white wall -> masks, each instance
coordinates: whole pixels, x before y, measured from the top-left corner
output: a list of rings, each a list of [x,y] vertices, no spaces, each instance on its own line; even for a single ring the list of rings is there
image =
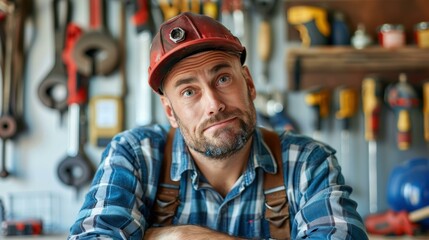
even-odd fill
[[[13,175],[5,179],[0,179],[0,195],[8,208],[10,196],[15,196],[16,201],[28,212],[34,212],[39,209],[52,211],[46,216],[51,216],[55,225],[61,232],[66,232],[74,220],[83,200],[83,194],[88,188],[82,189],[78,195],[75,190],[62,184],[58,179],[56,173],[57,166],[66,154],[67,146],[67,117],[61,127],[58,113],[42,105],[36,94],[38,85],[49,71],[53,63],[53,46],[51,0],[35,0],[37,19],[34,26],[37,34],[34,44],[29,52],[25,78],[25,121],[28,127],[13,143],[8,145],[7,165]],[[286,43],[286,30],[283,7],[280,2],[273,16],[274,41],[275,45],[270,66],[270,81],[279,89],[285,91],[288,112],[297,123],[300,133],[312,135],[313,112],[304,104],[304,92],[287,92],[286,86],[287,80],[285,69],[285,54],[288,47],[299,45],[296,43]],[[421,136],[421,113],[414,113],[413,124],[414,143],[409,151],[397,151],[395,143],[395,121],[393,113],[385,109],[383,113],[382,136],[379,146],[379,191],[380,211],[387,208],[384,189],[390,169],[397,164],[411,158],[421,156],[429,157],[427,147]],[[345,178],[355,189],[352,196],[359,202],[358,210],[363,215],[368,214],[368,182],[367,145],[363,136],[363,116],[361,110],[354,120],[350,140],[350,158],[343,160],[351,164],[347,168],[352,169]],[[128,23],[127,34],[127,68],[129,92],[126,101],[126,128],[135,126],[135,106],[134,101],[138,93],[137,89],[139,64],[136,54],[136,37],[133,27]],[[257,77],[262,69],[256,51],[258,25],[261,19],[257,13],[248,13],[246,17],[247,21],[247,47],[249,55],[247,63],[251,68],[257,88],[260,84]],[[108,77],[95,77],[91,79],[90,96],[108,93],[117,94],[120,75],[116,72]],[[340,149],[340,126],[332,115],[324,126],[323,139],[335,148]],[[74,21],[83,27],[87,26],[87,0],[74,0]],[[109,25],[114,35],[118,35],[118,1],[109,1],[110,11]],[[88,156],[95,165],[99,162],[102,149],[87,144],[86,149]],[[156,117],[157,122],[165,122],[158,102]],[[46,199],[50,200],[54,204],[46,206]],[[18,200],[18,196],[20,200],[29,200],[25,204]]]

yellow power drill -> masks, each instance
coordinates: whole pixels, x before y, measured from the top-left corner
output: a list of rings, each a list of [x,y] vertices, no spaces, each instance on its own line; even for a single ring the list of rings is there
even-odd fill
[[[329,37],[331,32],[330,24],[328,18],[328,14],[327,10],[319,7],[309,6],[293,6],[288,9],[287,14],[287,18],[289,23],[295,26],[299,33],[302,41],[302,45],[306,47],[314,46],[319,45],[327,45],[329,41]]]

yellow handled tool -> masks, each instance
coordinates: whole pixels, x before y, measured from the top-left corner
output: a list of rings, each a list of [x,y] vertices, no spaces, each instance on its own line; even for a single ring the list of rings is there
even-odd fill
[[[362,98],[364,118],[365,132],[365,140],[370,141],[376,140],[378,134],[379,128],[379,123],[382,93],[382,89],[380,80],[374,76],[368,76],[363,80],[362,85]]]
[[[374,76],[368,76],[364,78],[362,85],[362,104],[364,116],[365,134],[365,138],[368,142],[368,166],[369,188],[369,212],[374,213],[378,211],[378,201],[377,199],[378,191],[377,189],[378,185],[377,172],[378,174],[377,157],[377,144],[376,140],[378,135],[380,119],[380,114],[382,94],[382,86],[381,81],[378,77]]]
[[[329,103],[330,99],[328,90],[323,88],[317,88],[310,90],[306,95],[305,100],[307,104],[315,110],[316,116],[316,121],[315,125],[314,138],[320,140],[320,134],[322,123],[322,119],[327,117],[329,114]]]
[[[299,33],[302,41],[302,45],[306,47],[318,45],[327,45],[331,31],[330,25],[328,19],[328,14],[327,10],[319,7],[307,6],[294,6],[289,8],[287,14],[289,23],[295,26]]]
[[[350,124],[351,118],[355,115],[357,111],[358,101],[357,93],[355,89],[345,86],[341,86],[336,89],[335,93],[336,103],[337,110],[335,116],[342,124],[340,136],[341,140],[340,145],[341,155],[339,161],[340,165],[343,169],[343,174],[348,175],[349,168],[350,164],[345,160],[349,159],[350,151],[349,152],[350,146]]]
[[[342,121],[343,123],[343,127],[342,125],[343,130],[348,130],[349,128],[350,117],[351,118],[356,114],[358,105],[357,97],[357,93],[355,89],[349,87],[341,86],[336,91],[337,102],[338,106],[337,107],[336,118]]]

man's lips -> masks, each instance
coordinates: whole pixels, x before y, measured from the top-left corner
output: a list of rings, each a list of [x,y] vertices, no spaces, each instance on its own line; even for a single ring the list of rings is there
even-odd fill
[[[224,127],[226,125],[227,125],[236,119],[236,117],[230,117],[232,118],[225,119],[221,121],[219,121],[209,125],[208,127],[204,128],[204,131],[206,131],[210,129],[214,129]]]

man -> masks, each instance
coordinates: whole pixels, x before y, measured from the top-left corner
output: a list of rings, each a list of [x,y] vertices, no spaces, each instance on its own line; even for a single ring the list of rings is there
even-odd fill
[[[184,13],[162,24],[153,41],[150,54],[149,83],[153,90],[159,94],[164,110],[174,132],[157,125],[141,127],[124,132],[114,138],[103,154],[101,162],[76,222],[71,228],[71,239],[111,238],[116,239],[267,239],[274,236],[272,229],[279,230],[278,238],[302,239],[368,239],[362,221],[356,210],[356,203],[349,198],[351,188],[345,185],[333,149],[309,138],[285,132],[279,134],[277,142],[281,162],[276,163],[275,152],[268,144],[262,130],[256,127],[256,113],[253,101],[256,96],[256,90],[248,68],[243,65],[247,51],[233,35],[222,25],[209,17],[188,13]],[[280,192],[285,192],[280,205],[270,205],[266,199],[270,193],[263,186],[267,175],[280,176]],[[178,201],[162,202],[163,198],[156,195],[164,188],[178,189]],[[287,216],[282,219],[267,219],[267,212],[285,210]],[[178,187],[170,186],[161,180],[164,171]],[[161,168],[169,154],[171,154],[171,167]],[[171,214],[161,209],[175,205]],[[172,225],[161,223],[168,218]],[[167,146],[170,140],[172,145],[171,151]],[[172,195],[168,189],[166,195]]]

